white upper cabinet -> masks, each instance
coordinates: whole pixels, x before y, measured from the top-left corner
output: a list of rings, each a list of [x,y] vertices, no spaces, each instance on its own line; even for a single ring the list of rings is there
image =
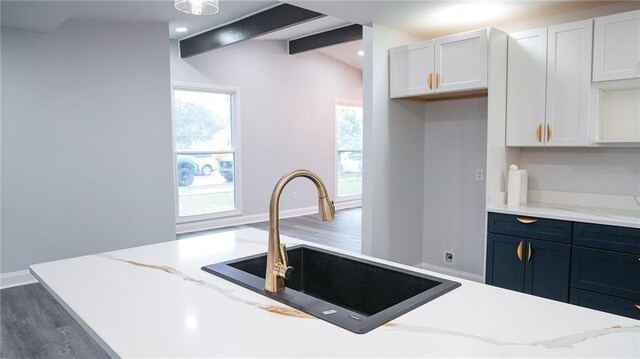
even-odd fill
[[[593,82],[602,81],[640,78],[640,10],[634,11],[595,18],[593,62]]]
[[[405,46],[394,48],[390,50],[390,97],[394,98],[421,95],[432,91],[433,87],[434,49],[434,40],[431,40]]]
[[[508,74],[507,97],[507,134],[506,142],[507,146],[543,146],[542,128],[544,124],[545,110],[547,39],[547,28],[542,28],[509,34],[508,45]]]
[[[585,146],[589,144],[589,124],[591,81],[592,19],[548,27],[548,48],[546,92],[545,143],[549,146]]]
[[[390,49],[390,97],[395,98],[428,95],[438,93],[482,89],[487,87],[487,29],[483,29],[445,37]]]
[[[589,105],[591,78],[592,20],[582,21],[515,33],[509,35],[508,58],[507,114],[507,146],[585,146],[589,144]]]
[[[484,88],[487,88],[487,30],[483,29],[470,32],[439,38],[435,40],[435,74],[436,80],[435,87],[435,91],[440,92],[445,92]]]

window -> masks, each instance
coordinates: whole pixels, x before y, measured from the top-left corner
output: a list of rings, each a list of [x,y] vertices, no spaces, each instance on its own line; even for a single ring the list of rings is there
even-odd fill
[[[363,111],[361,106],[340,104],[336,104],[336,136],[337,162],[337,197],[360,197],[362,194],[362,173],[363,155],[362,151],[363,133]]]
[[[236,111],[237,91],[189,87],[173,86],[176,173],[177,197],[177,217],[179,222],[216,217],[236,211],[238,194],[237,161],[237,119]]]

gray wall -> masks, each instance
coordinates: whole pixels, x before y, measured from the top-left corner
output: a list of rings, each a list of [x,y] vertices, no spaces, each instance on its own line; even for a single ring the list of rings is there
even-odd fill
[[[521,148],[520,153],[520,167],[529,171],[529,189],[554,191],[639,196],[640,192],[640,148]]]
[[[168,25],[163,23],[68,21],[49,34],[2,28],[2,180],[1,184],[2,200],[2,273],[25,270],[30,264],[175,239],[171,126]]]
[[[235,219],[240,222],[245,218],[256,218],[267,213],[271,193],[276,182],[286,173],[299,168],[305,168],[315,172],[324,180],[331,197],[335,200],[335,110],[336,100],[360,102],[362,98],[362,71],[317,52],[308,52],[292,56],[287,53],[285,42],[256,40],[236,44],[186,59],[179,59],[177,42],[171,45],[171,68],[172,82],[225,86],[240,89],[241,169],[242,215]],[[281,198],[281,210],[292,210],[317,207],[317,195],[315,186],[308,180],[296,179],[286,187]],[[229,218],[199,222],[198,226],[213,227],[228,223]],[[179,232],[188,226],[178,225]],[[293,195],[294,191],[298,193],[297,200]]]
[[[364,155],[363,224],[362,250],[366,254],[411,265],[422,262],[422,235],[424,172],[424,104],[417,102],[389,99],[388,60],[388,52],[389,48],[415,42],[419,39],[374,23],[372,27],[364,27],[365,56],[364,71]]]
[[[477,274],[482,273],[483,269],[485,202],[485,181],[476,181],[476,169],[486,169],[487,137],[487,98],[474,98],[457,100],[429,102],[426,106],[425,152],[424,216],[424,239],[423,258],[426,264],[449,267],[443,260],[445,250],[454,251],[454,263],[450,268],[455,270]]]

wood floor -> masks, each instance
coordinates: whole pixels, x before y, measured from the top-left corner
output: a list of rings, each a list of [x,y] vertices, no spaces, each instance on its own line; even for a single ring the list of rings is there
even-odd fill
[[[108,356],[95,342],[40,284],[32,284],[0,290],[0,358],[108,358]],[[317,215],[313,215],[282,219],[280,223],[280,234],[290,236],[350,251],[360,252],[361,234],[361,208],[337,211],[335,220],[321,223]],[[268,222],[261,222],[240,227],[249,227],[268,230]],[[186,234],[177,236],[180,240],[212,232],[211,231]],[[239,227],[230,227],[223,229],[218,229],[213,231],[223,231]]]

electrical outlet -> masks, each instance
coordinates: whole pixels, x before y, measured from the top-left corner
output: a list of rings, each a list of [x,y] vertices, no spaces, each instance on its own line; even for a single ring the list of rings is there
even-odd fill
[[[446,264],[453,265],[454,263],[454,253],[451,251],[445,251],[444,254],[444,263]]]
[[[484,177],[483,169],[476,169],[476,181],[480,182],[483,181]]]

